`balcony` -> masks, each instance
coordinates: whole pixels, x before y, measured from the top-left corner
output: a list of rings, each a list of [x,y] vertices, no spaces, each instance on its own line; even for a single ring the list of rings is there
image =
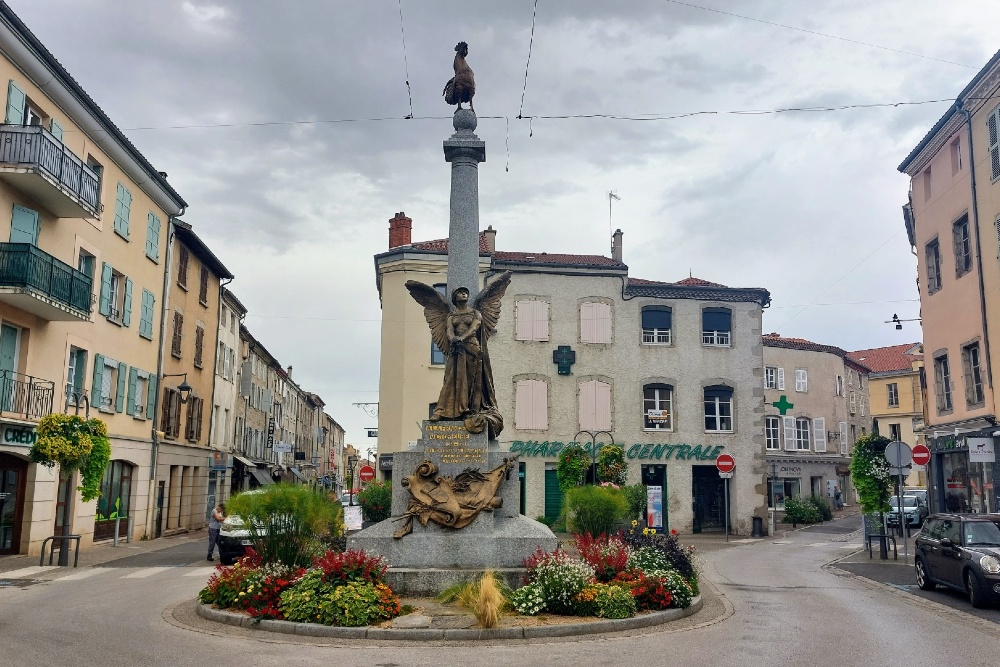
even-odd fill
[[[0,177],[22,191],[30,195],[49,211],[59,218],[99,217],[100,209],[100,180],[97,174],[46,129],[38,126],[0,125]]]
[[[0,243],[0,302],[6,303],[33,314],[47,321],[66,321],[89,320],[92,306],[92,279],[85,274],[60,261],[31,244],[23,243]]]
[[[37,420],[52,413],[55,386],[54,382],[21,374],[13,371],[0,371],[0,412],[27,420]]]

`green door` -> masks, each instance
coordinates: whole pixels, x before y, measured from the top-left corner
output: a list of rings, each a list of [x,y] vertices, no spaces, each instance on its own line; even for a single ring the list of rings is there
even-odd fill
[[[33,245],[37,245],[38,233],[38,212],[16,205],[14,205],[13,209],[10,240],[11,243],[27,243]]]
[[[15,327],[3,323],[0,327],[0,410],[8,411],[12,408],[15,391],[15,378],[14,371],[16,364],[19,330]]]
[[[558,518],[561,512],[563,503],[563,495],[559,486],[557,471],[553,470],[545,470],[545,517],[553,521]]]

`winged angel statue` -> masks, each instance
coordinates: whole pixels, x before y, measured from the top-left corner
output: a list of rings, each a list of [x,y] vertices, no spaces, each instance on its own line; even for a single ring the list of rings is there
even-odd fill
[[[495,438],[503,430],[503,419],[498,409],[487,343],[494,332],[501,313],[501,300],[511,280],[511,274],[508,270],[482,290],[470,308],[469,303],[470,291],[461,286],[453,290],[451,297],[453,307],[432,287],[418,281],[406,281],[405,286],[413,298],[424,307],[424,314],[430,328],[433,341],[446,356],[445,375],[442,388],[431,420],[464,420],[466,428],[470,433],[480,433],[488,427],[490,438]]]

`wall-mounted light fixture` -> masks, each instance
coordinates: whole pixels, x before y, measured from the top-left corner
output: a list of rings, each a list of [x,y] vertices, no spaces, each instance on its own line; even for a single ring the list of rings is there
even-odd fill
[[[180,373],[178,374],[165,374],[161,376],[161,378],[176,377],[183,377],[181,384],[176,388],[180,395],[180,403],[186,404],[192,391],[192,387],[187,382],[187,373]]]
[[[903,330],[902,322],[920,322],[921,318],[902,319],[898,318],[898,314],[894,314],[891,320],[886,321],[883,323],[891,323],[895,324],[895,330]]]

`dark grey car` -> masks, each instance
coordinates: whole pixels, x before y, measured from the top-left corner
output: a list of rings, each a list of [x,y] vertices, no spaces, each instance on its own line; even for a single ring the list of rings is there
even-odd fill
[[[967,593],[973,607],[980,608],[1000,602],[1000,528],[985,515],[967,514],[934,514],[927,518],[921,531],[917,536],[915,546],[915,571],[917,583],[922,590],[933,590],[937,584]]]

